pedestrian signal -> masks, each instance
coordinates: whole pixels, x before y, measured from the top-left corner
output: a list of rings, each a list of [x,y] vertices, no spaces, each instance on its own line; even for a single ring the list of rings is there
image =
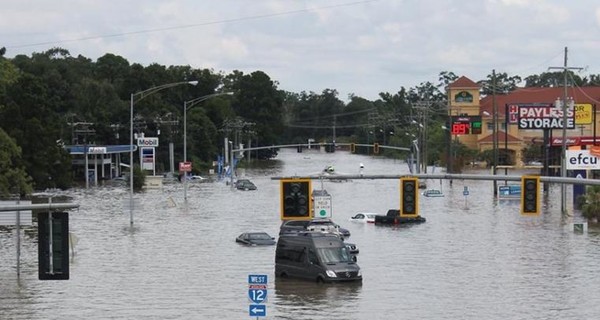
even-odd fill
[[[521,215],[532,215],[536,216],[540,214],[540,176],[522,176],[521,183]]]
[[[418,206],[418,178],[401,178],[400,181],[400,217],[419,217]]]
[[[281,210],[281,220],[308,220],[312,218],[312,205],[310,197],[311,185],[311,179],[291,179],[289,180],[281,180],[280,186]]]

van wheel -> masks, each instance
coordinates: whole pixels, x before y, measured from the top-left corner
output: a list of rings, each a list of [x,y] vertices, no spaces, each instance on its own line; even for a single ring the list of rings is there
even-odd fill
[[[319,284],[323,284],[325,282],[323,278],[320,276],[318,278],[317,276],[316,282]]]

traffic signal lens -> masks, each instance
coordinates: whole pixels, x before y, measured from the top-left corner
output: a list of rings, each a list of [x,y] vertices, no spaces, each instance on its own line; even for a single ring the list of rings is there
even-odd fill
[[[523,176],[522,179],[521,211],[522,214],[527,215],[540,215],[540,178],[536,176]]]
[[[281,183],[281,216],[282,220],[301,219],[311,219],[311,204],[309,200],[311,188],[309,179],[299,180],[301,179],[296,179],[292,180],[282,180]]]
[[[415,178],[402,178],[400,183],[401,193],[401,206],[400,217],[416,217],[419,215],[418,210],[418,195],[417,190],[418,180]]]

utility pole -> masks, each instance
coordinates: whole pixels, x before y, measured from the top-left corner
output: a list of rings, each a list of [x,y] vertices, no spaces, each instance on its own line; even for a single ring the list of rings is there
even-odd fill
[[[496,175],[496,169],[498,165],[498,127],[497,129],[498,123],[498,113],[496,99],[496,77],[495,68],[492,71],[492,92],[493,114],[493,167],[492,174]],[[498,181],[494,180],[493,185],[494,190],[493,191],[494,196],[497,196],[497,182]],[[506,131],[509,128],[505,128]]]
[[[562,114],[563,118],[562,125],[562,140],[561,163],[561,175],[564,179],[567,175],[566,166],[566,140],[567,118],[567,97],[568,93],[567,88],[567,76],[569,70],[575,70],[579,71],[584,68],[578,67],[568,67],[568,57],[568,49],[566,46],[564,49],[564,65],[561,67],[549,67],[548,70],[557,69],[562,70],[564,75],[564,89],[562,105]],[[568,215],[566,207],[566,185],[561,183],[561,211],[563,216]]]

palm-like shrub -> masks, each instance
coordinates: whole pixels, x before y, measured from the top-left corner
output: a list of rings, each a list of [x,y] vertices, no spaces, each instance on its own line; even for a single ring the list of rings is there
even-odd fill
[[[600,186],[593,185],[595,186],[588,186],[586,190],[586,194],[584,196],[585,202],[582,206],[582,214],[586,219],[600,220]]]

